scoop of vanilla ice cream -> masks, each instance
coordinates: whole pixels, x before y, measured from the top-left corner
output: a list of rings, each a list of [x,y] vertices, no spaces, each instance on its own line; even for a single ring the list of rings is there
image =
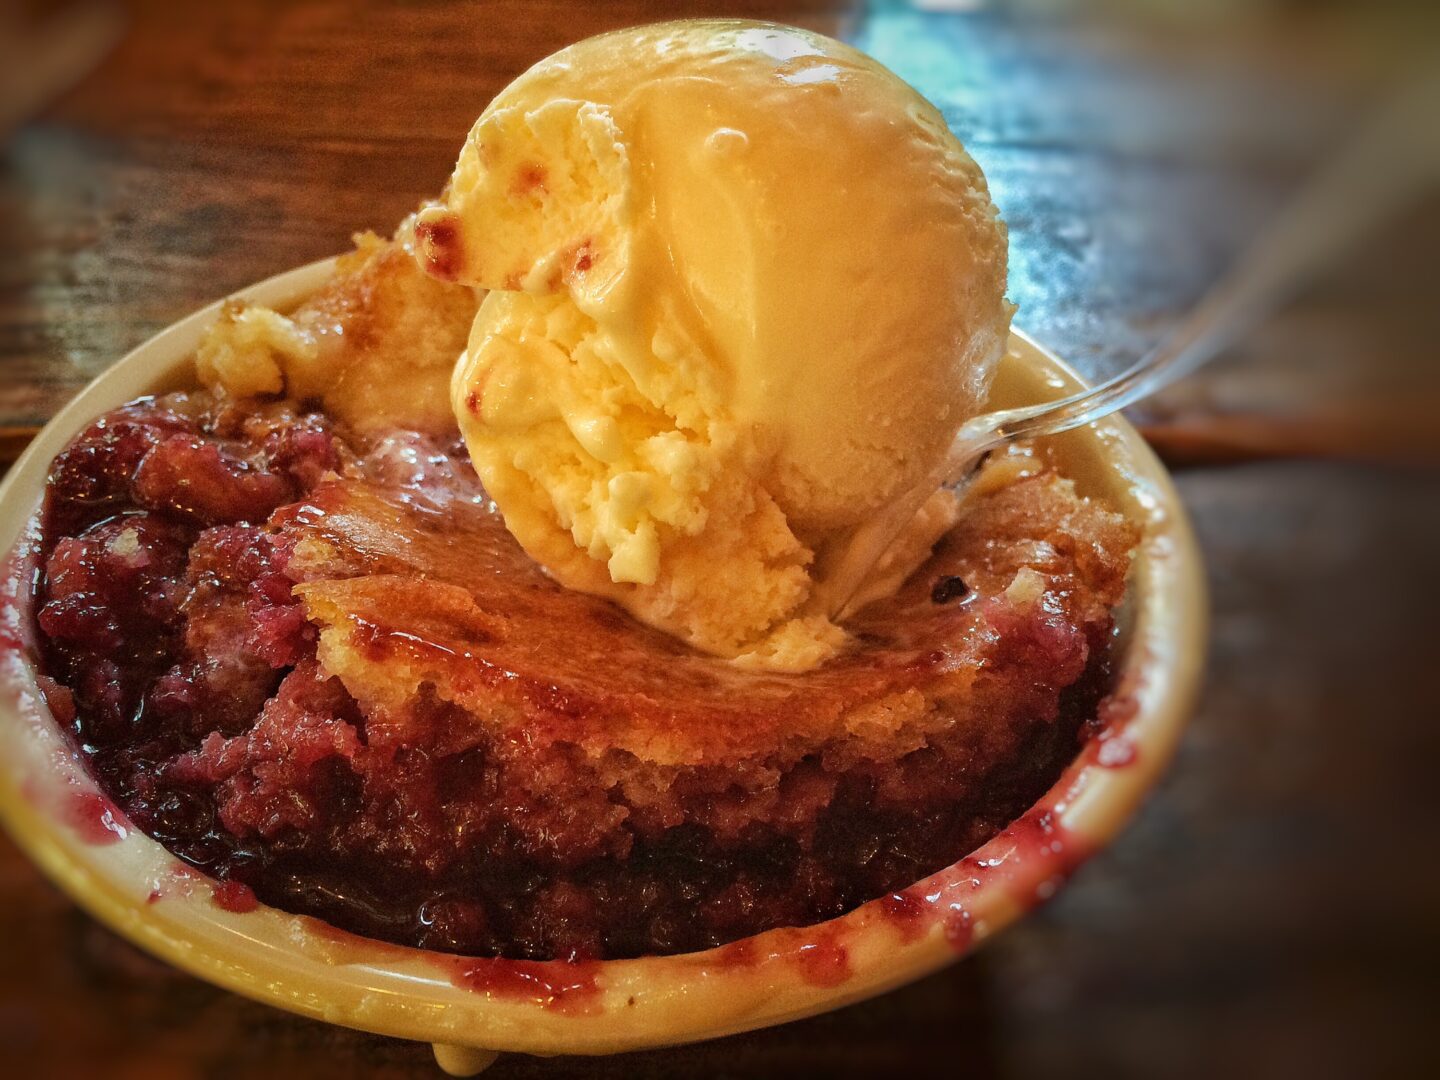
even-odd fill
[[[1005,235],[980,172],[933,107],[882,66],[839,42],[798,30],[744,21],[691,21],[638,28],[585,40],[535,65],[492,101],[467,138],[443,203],[420,212],[417,251],[433,275],[489,289],[452,384],[453,403],[475,465],[519,543],[566,585],[613,597],[638,616],[706,650],[780,668],[810,667],[838,648],[844,635],[822,617],[802,617],[815,549],[871,514],[932,471],[960,424],[978,410],[1008,331]]]

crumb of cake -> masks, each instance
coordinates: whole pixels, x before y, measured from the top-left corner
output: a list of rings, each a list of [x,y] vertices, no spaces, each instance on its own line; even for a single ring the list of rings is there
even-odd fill
[[[1013,605],[1018,608],[1030,607],[1044,596],[1046,588],[1046,578],[1033,568],[1026,566],[1019,569],[1005,591],[1004,596]]]
[[[1033,446],[1026,444],[1011,444],[988,455],[982,468],[972,480],[967,490],[967,497],[977,498],[1044,471],[1044,464],[1036,456]]]
[[[314,338],[304,333],[294,320],[263,306],[231,301],[224,306],[221,315],[205,334],[196,352],[197,373],[203,385],[222,386],[234,397],[280,395],[286,388],[286,373],[316,363],[319,350]]]
[[[282,395],[301,403],[322,403],[329,415],[360,433],[400,427],[439,434],[455,430],[447,394],[451,372],[462,350],[479,302],[474,290],[437,281],[414,262],[412,233],[407,221],[388,242],[370,232],[357,236],[355,250],[339,259],[334,277],[287,315],[259,305],[232,301],[202,339],[195,358],[201,383],[235,398]]]

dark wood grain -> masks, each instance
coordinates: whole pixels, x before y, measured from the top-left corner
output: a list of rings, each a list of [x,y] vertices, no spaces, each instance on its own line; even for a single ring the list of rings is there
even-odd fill
[[[1419,203],[1227,359],[1139,413],[1154,443],[1185,469],[1179,481],[1206,548],[1215,608],[1210,680],[1173,772],[1130,831],[1048,907],[963,964],[879,1000],[799,1024],[698,1046],[600,1060],[504,1058],[493,1076],[899,1076],[939,1068],[974,1077],[1422,1076],[1440,1074],[1433,1027],[1440,948],[1440,880],[1433,857],[1440,733],[1424,675],[1434,664],[1439,483],[1434,472],[1438,321],[1432,253],[1440,247],[1440,200]],[[202,5],[135,0],[124,39],[96,71],[10,137],[0,155],[0,462],[96,373],[175,317],[258,278],[342,249],[354,229],[388,226],[443,182],[463,133],[489,97],[529,63],[586,33],[669,14],[726,11],[795,21],[854,38],[933,97],[985,168],[1012,231],[1012,286],[1020,324],[1092,375],[1114,370],[1160,336],[1424,40],[1422,29],[1348,23],[1335,6],[1270,5],[1264,17],[1169,22],[998,14],[919,14],[899,4],[571,2],[361,5],[332,0]],[[84,918],[0,837],[0,1044],[5,1075],[176,1078],[428,1076],[429,1049],[306,1022],[218,991],[152,961]]]
[[[0,426],[43,421],[98,372],[177,317],[260,278],[347,249],[351,234],[366,227],[386,231],[445,182],[466,131],[487,101],[526,66],[581,36],[674,13],[763,14],[825,30],[837,30],[837,5],[804,0],[769,4],[515,3],[360,5],[333,2],[186,5],[153,1],[133,3],[131,30],[97,72],[9,141],[0,169],[0,234],[6,244],[0,287]]]

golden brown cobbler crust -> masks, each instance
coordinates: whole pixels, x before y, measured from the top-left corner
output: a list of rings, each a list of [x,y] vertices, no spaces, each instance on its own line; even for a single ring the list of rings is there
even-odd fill
[[[1058,692],[1077,679],[1111,627],[1110,611],[1122,598],[1136,528],[1117,515],[1077,497],[1070,482],[1043,467],[975,499],[960,524],[897,596],[870,605],[851,623],[855,648],[816,671],[797,676],[748,671],[693,651],[623,615],[607,602],[560,588],[522,554],[492,509],[459,493],[421,498],[354,477],[324,485],[278,525],[299,540],[295,563],[308,579],[297,588],[309,619],[321,628],[318,657],[324,671],[339,677],[367,714],[369,735],[404,744],[443,742],[443,753],[480,745],[510,761],[517,783],[547,785],[553,778],[534,764],[550,753],[565,757],[567,784],[606,793],[641,830],[697,818],[725,833],[776,811],[778,783],[804,784],[818,804],[829,799],[835,774],[859,769],[875,780],[883,803],[890,770],[918,765],[928,751],[974,758],[979,775],[1024,741],[1032,725],[1055,719]],[[456,705],[443,732],[417,719],[410,703],[438,700]],[[937,579],[962,578],[967,595],[943,604],[931,599]],[[913,783],[897,785],[912,799]]]
[[[439,436],[456,429],[448,391],[451,370],[463,349],[478,306],[477,291],[436,281],[418,266],[409,245],[408,225],[403,223],[394,240],[386,241],[369,232],[356,237],[356,249],[338,260],[334,275],[287,315],[245,303],[230,304],[199,346],[196,364],[203,384],[240,398],[255,393],[281,393],[298,402],[321,404],[329,415],[360,435],[399,427]]]

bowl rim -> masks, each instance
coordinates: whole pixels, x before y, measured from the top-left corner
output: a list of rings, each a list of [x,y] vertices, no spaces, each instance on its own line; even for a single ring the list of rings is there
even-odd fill
[[[139,947],[202,979],[261,1002],[339,1025],[442,1045],[542,1054],[605,1053],[697,1041],[798,1019],[868,998],[951,963],[1053,893],[1076,866],[1117,834],[1169,762],[1192,705],[1203,672],[1207,615],[1202,562],[1188,519],[1165,469],[1134,429],[1118,416],[1061,437],[1102,465],[1097,482],[1144,530],[1131,579],[1130,629],[1105,730],[1087,743],[1054,786],[1025,816],[966,858],[905,890],[822,924],[774,930],[705,952],[585,963],[467,959],[358,938],[313,919],[261,906],[183,866],[103,799],[46,708],[26,652],[31,626],[22,595],[34,538],[31,525],[52,459],[89,421],[123,402],[177,385],[205,327],[235,298],[284,308],[316,290],[335,269],[332,257],[271,277],[168,326],[100,375],[49,422],[0,484],[0,554],[14,550],[0,595],[0,702],[0,824],[34,863],[82,908]],[[1052,395],[1085,385],[1069,367],[1018,330],[1012,332],[1012,357]]]

